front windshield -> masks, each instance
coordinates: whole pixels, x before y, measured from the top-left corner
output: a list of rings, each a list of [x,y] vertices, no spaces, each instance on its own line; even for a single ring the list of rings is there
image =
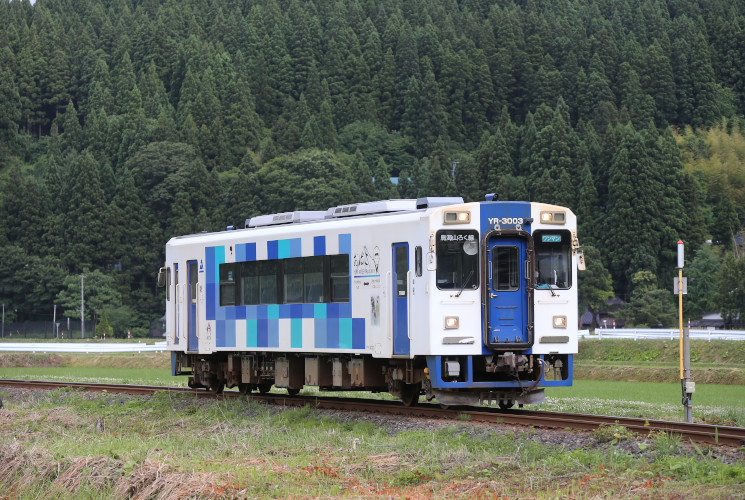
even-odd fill
[[[436,277],[438,289],[476,289],[479,285],[479,278],[478,267],[479,257],[478,232],[474,230],[441,230],[436,233],[436,246],[437,266]]]
[[[554,288],[567,289],[572,286],[571,257],[571,235],[569,231],[553,231],[537,231],[533,234],[537,259],[536,274],[536,288]]]

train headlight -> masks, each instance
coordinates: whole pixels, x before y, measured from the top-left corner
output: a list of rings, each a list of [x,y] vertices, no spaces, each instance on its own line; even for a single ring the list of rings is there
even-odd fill
[[[446,211],[444,214],[444,224],[450,225],[451,224],[465,224],[470,223],[471,217],[470,211]]]
[[[564,211],[540,211],[540,221],[545,224],[564,225],[566,222],[566,215]]]
[[[458,329],[459,327],[459,317],[457,316],[446,316],[444,321],[444,325],[445,329]]]
[[[567,316],[553,316],[553,327],[556,328],[567,328]]]

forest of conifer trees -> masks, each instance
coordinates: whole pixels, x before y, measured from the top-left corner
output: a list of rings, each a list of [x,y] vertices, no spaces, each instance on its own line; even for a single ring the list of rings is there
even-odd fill
[[[580,217],[580,238],[591,266],[582,278],[583,308],[596,311],[614,294],[630,304],[621,314],[629,324],[652,325],[675,322],[672,288],[677,240],[687,242],[691,316],[720,311],[729,325],[745,314],[745,258],[742,244],[745,198],[745,3],[728,0],[333,0],[36,0],[0,0],[0,298],[9,321],[50,319],[54,303],[78,318],[80,273],[90,276],[90,314],[116,330],[144,328],[164,310],[153,279],[162,260],[164,244],[171,236],[238,225],[255,214],[308,209],[383,198],[456,195],[471,201],[496,190],[502,200],[531,200],[570,206]]]

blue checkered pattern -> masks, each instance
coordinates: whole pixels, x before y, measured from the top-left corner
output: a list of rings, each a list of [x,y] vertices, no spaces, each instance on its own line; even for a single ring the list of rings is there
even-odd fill
[[[352,317],[352,303],[288,304],[233,306],[220,306],[219,291],[219,265],[226,262],[224,246],[206,247],[206,282],[207,300],[206,307],[207,319],[216,321],[216,347],[221,348],[280,348],[280,337],[286,340],[285,344],[294,349],[365,349],[365,319]],[[268,259],[279,259],[303,256],[300,238],[267,241],[266,246]],[[236,244],[236,262],[256,261],[256,243]],[[351,234],[340,234],[338,238],[339,253],[349,255],[351,268]],[[303,330],[307,319],[312,319],[314,345],[303,345]],[[318,236],[313,239],[313,255],[326,255],[326,237]],[[246,330],[246,346],[238,346],[236,331],[240,320],[245,320]]]

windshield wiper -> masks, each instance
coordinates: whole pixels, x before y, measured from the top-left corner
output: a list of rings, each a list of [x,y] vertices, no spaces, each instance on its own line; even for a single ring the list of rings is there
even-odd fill
[[[554,286],[549,283],[544,283],[542,284],[536,284],[535,287],[537,289],[548,289],[551,293],[552,297],[557,295],[554,291]]]
[[[454,296],[459,298],[468,283],[474,272],[472,268],[469,273],[466,277],[461,288],[457,294]]]

